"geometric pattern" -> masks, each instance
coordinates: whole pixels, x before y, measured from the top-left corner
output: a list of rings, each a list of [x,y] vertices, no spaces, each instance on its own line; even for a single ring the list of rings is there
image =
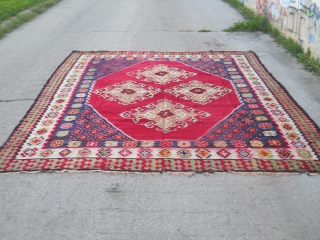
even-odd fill
[[[80,170],[93,169],[119,171],[181,171],[212,172],[217,171],[320,172],[320,131],[318,127],[264,67],[253,52],[150,52],[73,52],[57,69],[44,87],[33,105],[0,150],[0,172],[58,170],[69,169]]]
[[[195,103],[204,104],[208,104],[206,103],[213,101],[210,99],[217,99],[222,97],[231,92],[233,90],[220,86],[214,86],[213,84],[209,83],[204,83],[200,81],[196,80],[194,80],[187,83],[184,83],[176,86],[171,89],[166,89],[165,92],[168,93],[172,94],[176,97],[182,96],[180,97],[185,100],[190,100]]]
[[[116,84],[108,86],[102,89],[95,90],[94,93],[110,101],[115,101],[119,103],[120,104],[126,105],[136,103],[136,101],[142,101],[152,97],[156,94],[161,92],[162,90],[158,88],[155,88],[155,89],[151,86],[147,86],[143,84],[138,84],[135,82],[129,80],[120,84]]]
[[[196,73],[183,70],[179,70],[178,68],[174,67],[169,67],[163,64],[159,64],[152,67],[148,67],[131,72],[127,73],[129,76],[133,76],[137,78],[138,79],[144,78],[144,81],[152,81],[159,84],[163,85],[171,82],[172,81],[176,82],[181,80],[178,78],[188,79],[186,78],[192,77],[196,75]]]
[[[145,119],[150,120],[143,125],[148,128],[155,128],[155,130],[160,131],[167,133],[171,131],[175,131],[179,128],[186,128],[191,124],[197,122],[199,118],[203,118],[211,116],[206,112],[191,108],[187,109],[184,105],[179,103],[173,104],[172,101],[165,99],[157,101],[159,103],[146,105],[145,108],[139,108],[124,112],[120,114],[121,117],[126,118],[132,119],[137,124],[141,119]]]

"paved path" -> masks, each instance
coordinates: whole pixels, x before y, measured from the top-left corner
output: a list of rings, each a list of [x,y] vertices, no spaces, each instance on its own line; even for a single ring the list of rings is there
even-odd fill
[[[129,175],[121,175],[97,173],[42,173],[38,174],[0,175],[0,239],[320,239],[318,228],[320,224],[320,177],[296,176],[243,176],[230,174],[218,175],[173,176],[164,174],[159,176]],[[60,63],[74,50],[148,50],[171,51],[232,50],[254,50],[263,63],[320,126],[320,79],[302,70],[302,66],[279,46],[268,35],[257,33],[226,33],[221,31],[242,18],[235,10],[219,0],[68,0],[64,0],[31,22],[24,25],[0,41],[0,144],[1,146],[29,108],[49,77]],[[211,33],[198,33],[199,29],[210,29]]]

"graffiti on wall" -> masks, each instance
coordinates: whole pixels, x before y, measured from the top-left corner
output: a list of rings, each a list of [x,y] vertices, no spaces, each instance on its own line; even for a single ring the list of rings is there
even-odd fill
[[[258,13],[258,14],[267,16],[272,24],[284,33],[288,37],[290,37],[301,43],[301,44],[305,50],[309,48],[315,57],[320,57],[320,0],[244,0],[243,3]]]

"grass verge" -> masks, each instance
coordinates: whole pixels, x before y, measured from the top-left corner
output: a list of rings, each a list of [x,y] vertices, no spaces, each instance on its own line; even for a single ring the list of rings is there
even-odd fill
[[[305,69],[319,76],[320,76],[320,61],[311,56],[311,52],[309,48],[305,53],[300,44],[295,41],[291,38],[288,38],[276,28],[271,25],[268,18],[265,16],[261,16],[257,14],[250,9],[244,6],[240,1],[236,0],[222,0],[238,10],[244,17],[245,21],[240,21],[235,23],[230,27],[223,31],[231,32],[240,31],[246,32],[261,31],[270,35],[289,52],[293,55],[296,56],[298,61],[303,63]]]
[[[0,22],[2,22],[16,15],[24,10],[25,10],[38,4],[41,2],[45,1],[43,0],[1,0],[0,3]]]
[[[2,14],[0,19],[3,21],[0,24],[0,39],[4,37],[8,33],[19,27],[24,23],[29,21],[33,19],[38,15],[44,12],[45,10],[61,1],[61,0],[27,0],[30,2],[29,5],[25,5],[28,3],[26,3],[22,6],[18,4],[20,6],[16,7],[18,6],[14,4],[7,4],[5,10],[0,10],[3,11],[7,11],[6,13],[0,12]],[[24,2],[28,2],[26,1],[21,1]],[[10,1],[13,2],[15,1]],[[33,4],[30,3],[32,2]]]
[[[211,31],[212,30],[202,29],[197,32],[213,32]]]

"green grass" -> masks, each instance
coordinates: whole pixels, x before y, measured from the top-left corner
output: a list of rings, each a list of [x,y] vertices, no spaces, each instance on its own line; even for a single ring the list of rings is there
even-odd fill
[[[43,12],[48,8],[62,0],[0,0],[0,39],[4,37],[8,33],[12,31],[22,25],[22,24],[31,20]],[[29,11],[22,12],[27,9]],[[2,22],[7,21],[4,23]]]
[[[272,27],[267,17],[265,16],[261,16],[257,15],[254,11],[244,6],[240,1],[236,0],[223,0],[228,3],[233,7],[237,9],[243,16],[246,21],[240,21],[235,23],[230,27],[225,30],[230,32],[235,31],[246,31],[244,32],[261,31],[266,32],[270,31]]]
[[[254,18],[256,14],[255,15],[254,11],[244,6],[240,1],[236,0],[223,0],[226,2],[231,6],[238,10],[243,16],[246,19],[244,20],[249,20]]]
[[[197,32],[213,32],[211,31],[212,30],[202,29]]]
[[[44,0],[0,0],[0,22],[1,22],[10,18],[11,17],[15,16],[22,11],[27,9],[38,4],[42,2],[44,2]]]
[[[250,32],[257,31],[268,32],[271,28],[271,26],[267,17],[265,17],[255,16],[255,17],[249,20],[245,21],[241,21],[237,22],[232,26],[225,30],[225,31],[230,32],[237,31]]]
[[[236,0],[223,0],[230,5],[238,10],[244,17],[245,21],[239,21],[235,23],[224,31],[231,32],[239,31],[244,32],[248,32],[261,31],[270,35],[289,52],[293,55],[297,57],[298,61],[304,64],[304,69],[305,69],[319,76],[320,76],[320,61],[311,56],[311,52],[309,48],[305,54],[302,46],[291,38],[288,38],[276,28],[271,25],[268,18],[265,16],[261,16],[255,13],[250,9],[244,6],[240,1]]]

